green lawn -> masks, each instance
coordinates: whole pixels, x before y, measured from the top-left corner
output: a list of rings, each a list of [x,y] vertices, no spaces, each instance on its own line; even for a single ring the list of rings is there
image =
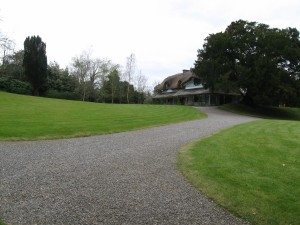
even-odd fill
[[[104,104],[41,98],[0,92],[0,140],[23,140],[48,139],[70,137],[86,136],[111,133],[139,129],[147,127],[156,126],[190,120],[198,119],[206,117],[206,115],[191,107],[181,106],[143,105],[109,104]]]
[[[265,224],[295,225],[300,223],[300,121],[274,120],[261,120],[236,126],[218,133],[212,136],[185,147],[179,154],[179,158],[178,165],[183,174],[190,180],[192,184],[219,204],[228,209],[235,214],[255,224],[267,225]]]
[[[247,115],[256,117],[270,119],[291,120],[300,120],[300,108],[293,108],[285,107],[287,108],[271,107],[250,107],[246,105],[242,104],[227,104],[225,105],[219,106],[219,108],[225,110],[233,112],[239,114]]]

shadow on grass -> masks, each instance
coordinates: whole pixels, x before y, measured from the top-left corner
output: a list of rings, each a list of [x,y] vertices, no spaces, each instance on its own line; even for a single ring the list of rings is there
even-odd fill
[[[260,106],[252,107],[242,104],[228,104],[220,106],[219,107],[220,109],[232,112],[239,114],[257,117],[260,118],[270,119],[289,120],[294,120],[299,121],[300,119],[300,108],[280,107],[264,107]]]

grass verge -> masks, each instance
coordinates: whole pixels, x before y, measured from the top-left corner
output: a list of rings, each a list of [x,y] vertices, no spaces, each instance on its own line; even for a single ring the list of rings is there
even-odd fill
[[[184,176],[196,187],[219,204],[235,214],[249,221],[254,224],[292,224],[290,225],[299,224],[300,218],[300,187],[299,183],[300,179],[300,122],[296,121],[262,120],[236,126],[218,133],[212,136],[185,147],[179,154],[178,165]]]
[[[291,120],[300,120],[300,108],[293,108],[285,107],[287,108],[271,107],[250,107],[246,105],[240,104],[227,104],[225,105],[219,106],[219,108],[228,111],[233,112],[239,114],[257,117],[260,118],[272,119]]]
[[[47,139],[71,137],[86,136],[126,131],[167,124],[197,119],[206,117],[206,115],[191,107],[181,106],[151,105],[103,104],[42,98],[0,92],[0,140],[26,140]]]

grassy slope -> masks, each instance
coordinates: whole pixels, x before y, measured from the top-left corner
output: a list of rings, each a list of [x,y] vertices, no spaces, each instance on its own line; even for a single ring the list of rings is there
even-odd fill
[[[300,218],[299,210],[300,208],[300,188],[299,184],[300,178],[300,121],[274,120],[262,120],[236,126],[188,146],[180,152],[178,164],[183,174],[200,190],[220,204],[236,214],[247,219],[255,224],[299,224]],[[293,119],[299,118],[300,113],[300,109],[284,109],[287,114],[293,113]],[[257,114],[257,110],[253,110],[254,111],[246,114]]]
[[[84,136],[125,131],[166,124],[196,119],[204,118],[206,116],[191,107],[177,106],[141,105],[102,104],[42,98],[12,94],[4,92],[0,92],[0,140],[14,140],[43,139],[69,137]]]
[[[241,104],[227,104],[225,105],[219,106],[219,108],[225,110],[240,114],[252,116],[262,118],[270,119],[291,120],[300,120],[300,108],[292,108],[286,107],[288,108],[268,107],[251,107]]]

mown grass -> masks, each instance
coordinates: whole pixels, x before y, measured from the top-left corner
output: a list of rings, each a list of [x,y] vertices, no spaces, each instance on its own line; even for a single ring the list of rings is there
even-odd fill
[[[286,108],[280,107],[262,107],[260,106],[252,107],[242,104],[227,104],[225,105],[219,106],[219,108],[228,111],[244,115],[254,116],[254,117],[270,119],[291,120],[300,120],[300,108],[294,108],[284,107]]]
[[[259,224],[263,225],[268,224],[290,224],[292,225],[299,224],[300,218],[300,125],[300,121],[270,120],[262,120],[236,126],[218,133],[184,148],[179,154],[179,158],[178,165],[183,174],[190,180],[192,184],[219,204],[228,209],[232,212],[254,224]]]
[[[192,107],[178,106],[144,105],[106,104],[93,103],[42,98],[6,93],[7,92],[0,92],[0,140],[24,140],[47,139],[84,136],[103,134],[126,131],[167,124],[203,118],[207,116]]]

